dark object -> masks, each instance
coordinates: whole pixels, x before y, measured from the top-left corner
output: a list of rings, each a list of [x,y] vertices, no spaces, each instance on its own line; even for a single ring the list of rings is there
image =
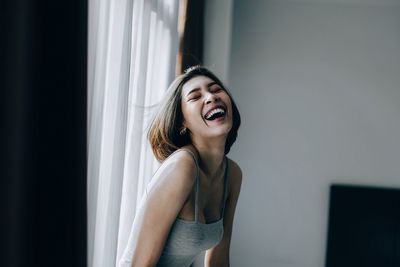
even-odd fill
[[[203,50],[204,28],[204,20],[205,0],[196,0],[194,1],[186,0],[180,2],[181,8],[185,8],[184,17],[182,18],[184,25],[184,30],[183,34],[180,39],[179,49],[179,53],[177,65],[178,65],[177,74],[181,74],[189,67],[196,65],[203,65]]]
[[[0,52],[1,127],[0,210],[0,267],[37,266],[81,267],[86,266],[86,119],[87,4],[87,0],[54,1],[46,0],[5,0],[0,3],[0,25],[1,31]]]
[[[332,185],[330,193],[330,205],[326,267],[400,267],[400,190],[383,188],[337,185]]]

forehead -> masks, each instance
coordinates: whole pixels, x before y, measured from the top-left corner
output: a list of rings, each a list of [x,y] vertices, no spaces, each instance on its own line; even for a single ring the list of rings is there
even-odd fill
[[[182,88],[182,92],[183,94],[189,92],[193,89],[198,88],[200,88],[204,86],[208,86],[208,84],[212,83],[215,81],[210,78],[206,76],[197,76],[195,77],[194,77],[185,83]]]

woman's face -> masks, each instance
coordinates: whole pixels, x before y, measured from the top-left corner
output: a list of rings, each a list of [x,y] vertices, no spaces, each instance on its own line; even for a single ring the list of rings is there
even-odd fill
[[[207,138],[227,136],[232,127],[232,109],[231,100],[226,91],[210,78],[206,76],[196,76],[185,83],[182,88],[181,106],[184,119],[183,125],[195,136],[199,136]]]

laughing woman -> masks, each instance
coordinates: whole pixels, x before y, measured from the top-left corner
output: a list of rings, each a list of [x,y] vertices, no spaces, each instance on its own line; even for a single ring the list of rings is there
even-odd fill
[[[195,66],[176,78],[169,88],[164,102],[152,123],[148,135],[155,156],[162,164],[154,175],[135,218],[129,240],[119,265],[133,267],[153,266],[174,267],[189,267],[198,255],[206,251],[204,262],[207,267],[215,266],[222,267],[229,266],[229,252],[234,214],[241,186],[242,174],[238,165],[226,156],[236,139],[240,121],[240,114],[230,94],[217,77],[204,67]]]

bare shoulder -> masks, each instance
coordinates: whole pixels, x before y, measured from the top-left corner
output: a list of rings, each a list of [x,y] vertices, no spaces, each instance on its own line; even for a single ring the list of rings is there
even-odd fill
[[[239,194],[242,182],[242,171],[239,165],[233,160],[229,158],[228,157],[229,163],[229,174],[230,184],[230,188],[233,192],[234,193]]]
[[[195,180],[196,169],[197,167],[192,155],[188,152],[184,150],[181,150],[176,152],[166,159],[162,164],[152,179],[149,191],[156,191],[160,194],[160,190],[178,193],[186,195],[192,188],[194,184]]]
[[[143,198],[142,207],[135,218],[134,225],[135,232],[133,256],[133,266],[155,266],[164,246],[171,228],[185,202],[193,188],[195,179],[196,165],[192,156],[188,152],[182,151],[178,151],[169,156],[161,165],[152,179],[147,190],[147,195]]]

